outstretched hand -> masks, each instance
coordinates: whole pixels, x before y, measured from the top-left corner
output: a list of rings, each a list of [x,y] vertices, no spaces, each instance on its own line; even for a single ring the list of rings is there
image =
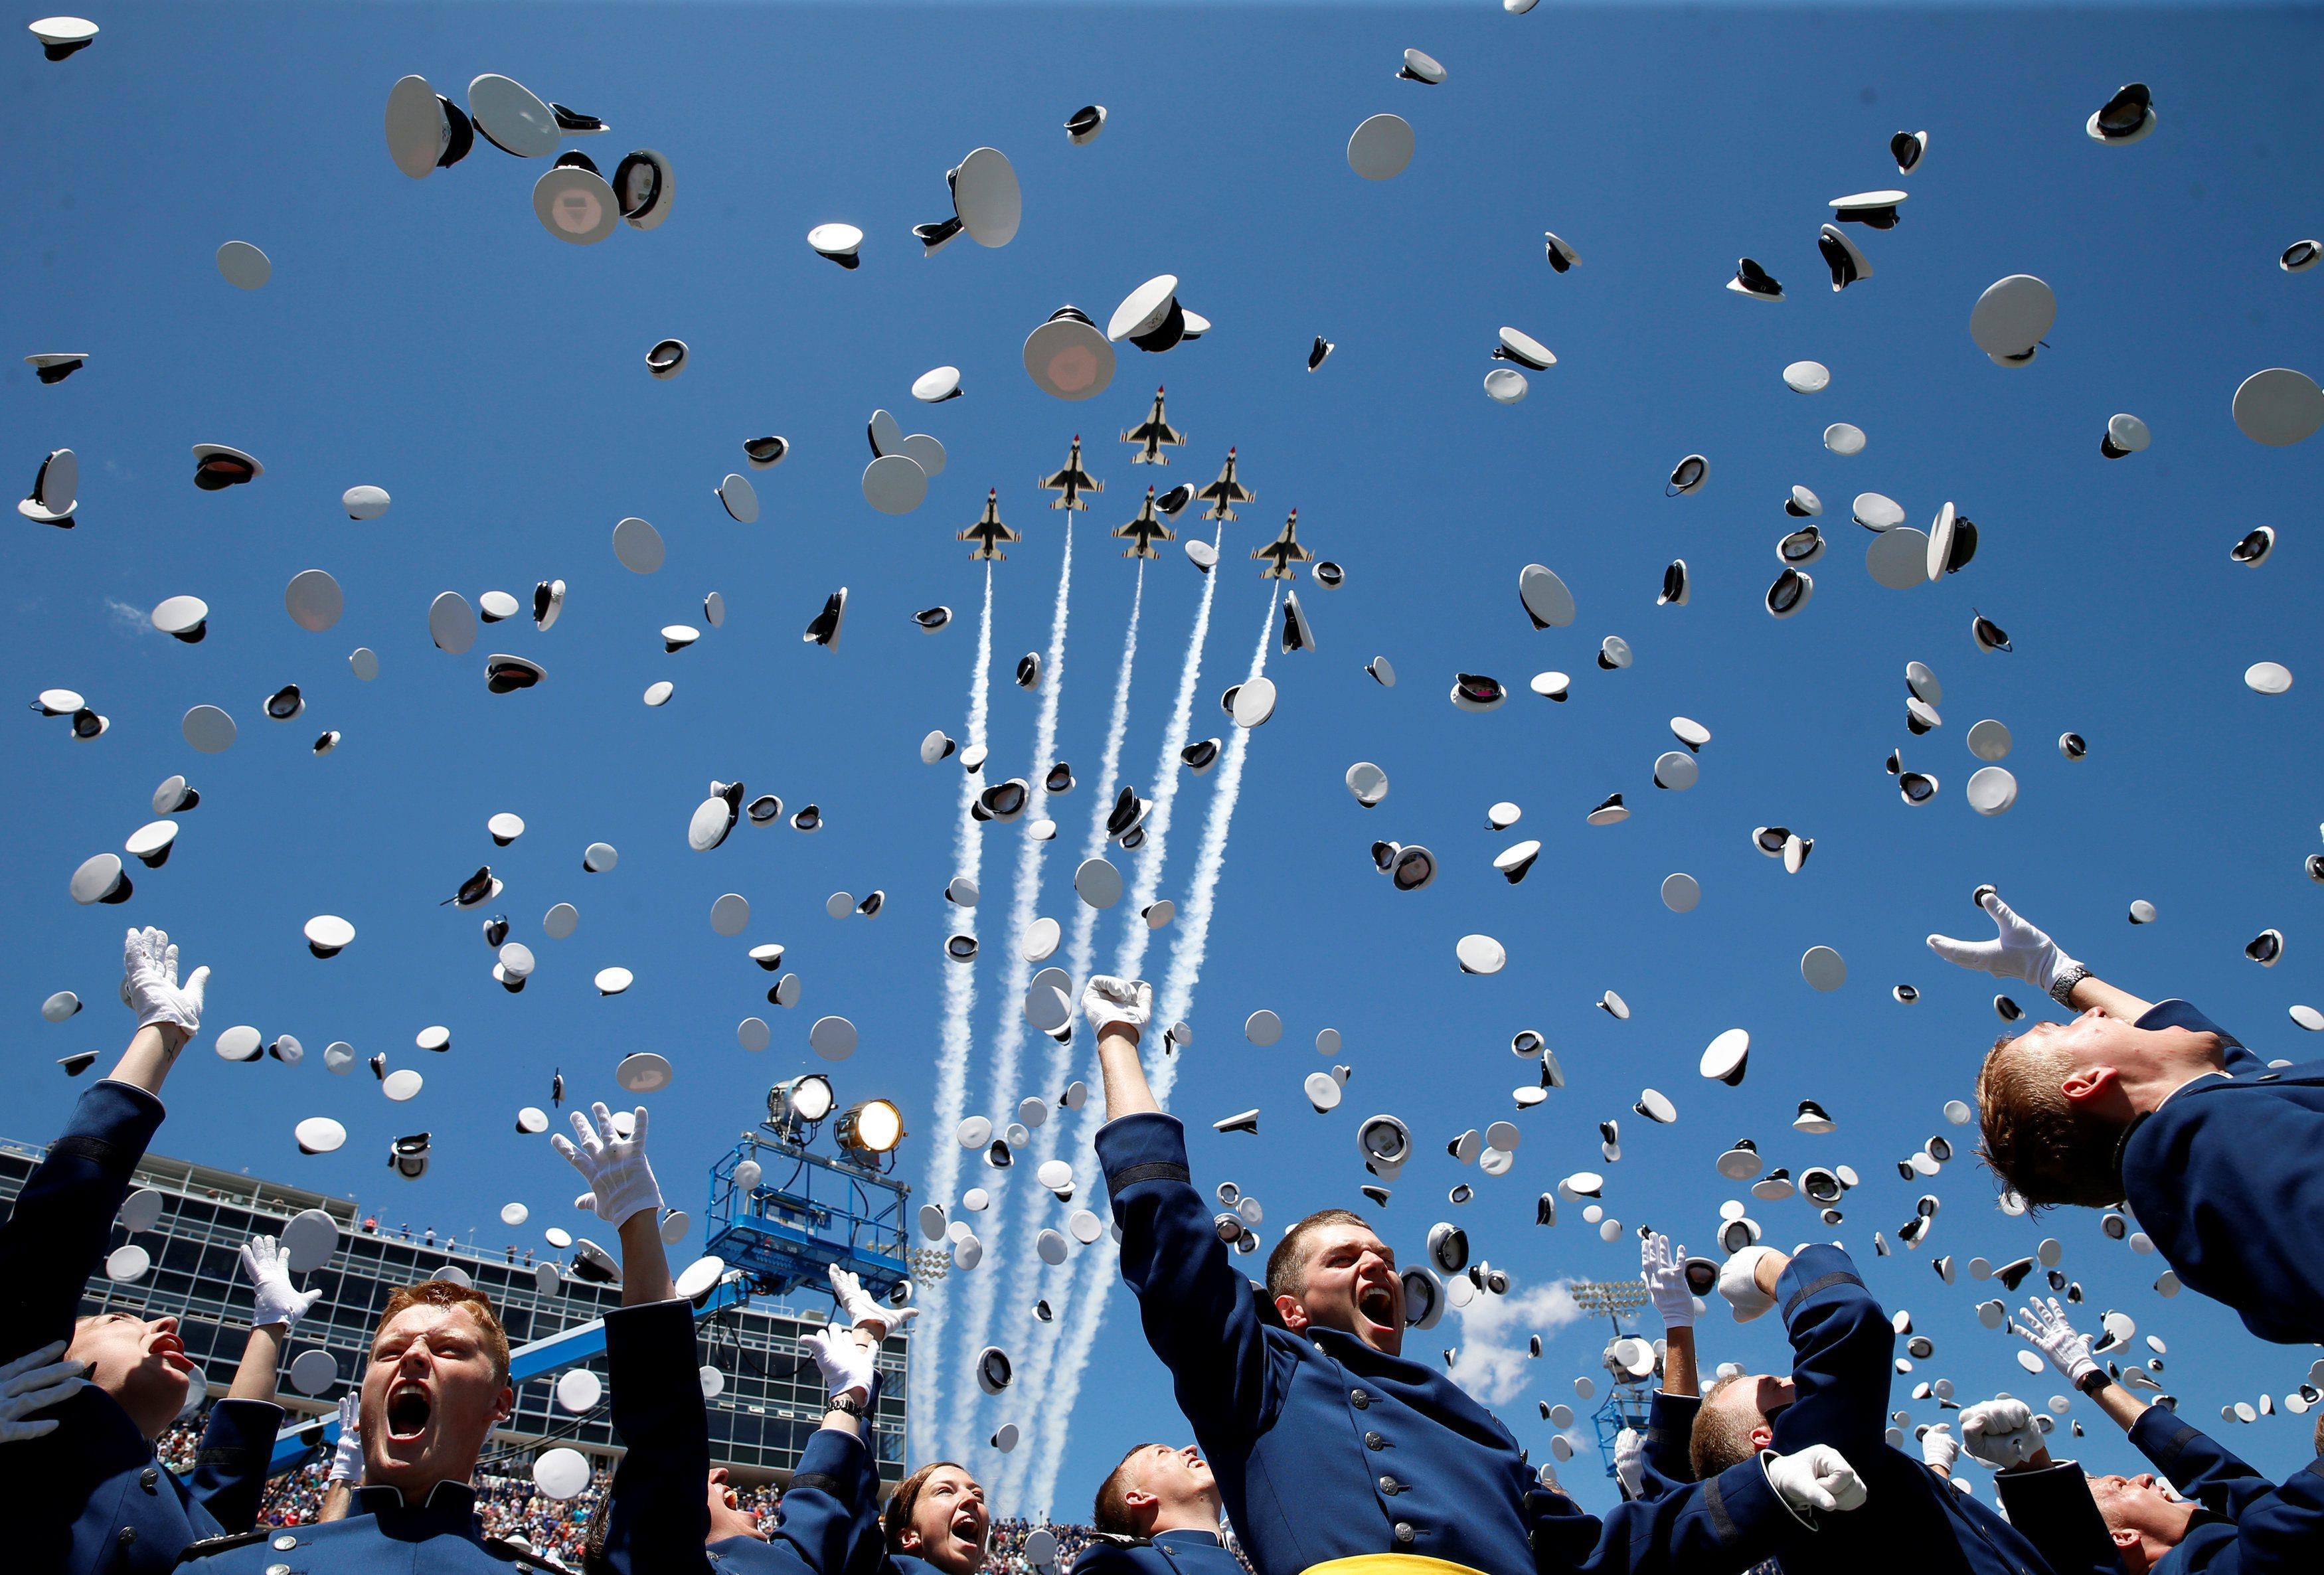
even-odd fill
[[[1987,890],[1981,905],[1997,924],[1997,937],[1988,941],[1967,941],[1936,934],[1927,936],[1928,946],[1945,961],[1998,978],[2021,980],[2047,995],[2060,975],[2075,964],[2048,935],[2015,913],[1993,890]]]
[[[620,1137],[605,1103],[594,1102],[595,1124],[577,1109],[570,1114],[578,1146],[560,1135],[552,1135],[551,1145],[582,1174],[591,1188],[575,1199],[575,1207],[589,1210],[617,1228],[637,1213],[650,1210],[659,1213],[663,1199],[646,1156],[647,1108],[636,1107],[630,1136]]]

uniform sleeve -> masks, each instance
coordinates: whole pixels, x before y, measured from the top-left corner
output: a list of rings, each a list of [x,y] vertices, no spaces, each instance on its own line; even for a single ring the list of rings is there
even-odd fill
[[[1692,1427],[1701,1405],[1700,1397],[1671,1395],[1658,1390],[1650,1396],[1641,1499],[1652,1499],[1693,1480],[1691,1450]]]
[[[193,1496],[209,1513],[224,1534],[238,1534],[254,1526],[269,1473],[274,1442],[286,1414],[282,1407],[269,1401],[224,1399],[211,1406],[189,1486]]]
[[[2088,1487],[2088,1479],[2079,1463],[2070,1460],[2033,1470],[1998,1472],[1994,1480],[2011,1524],[2033,1543],[2056,1575],[2125,1575],[2125,1568]]]
[[[23,1186],[5,1223],[0,1225],[0,1362],[58,1340],[69,1338],[84,1285],[98,1267],[133,1172],[165,1114],[160,1101],[143,1090],[109,1080],[98,1082],[81,1097],[69,1123]]]
[[[2272,1493],[2251,1501],[2237,1516],[2238,1533],[2235,1549],[2240,1560],[2239,1569],[2223,1571],[2223,1562],[2216,1560],[2209,1568],[2227,1575],[2308,1575],[2324,1566],[2324,1458],[2319,1458]]]
[[[1173,1117],[1140,1112],[1109,1122],[1096,1133],[1095,1144],[1122,1237],[1120,1257],[1122,1276],[1138,1297],[1148,1342],[1173,1376],[1176,1399],[1198,1432],[1249,1437],[1269,1424],[1281,1396],[1271,1377],[1262,1321],[1249,1280],[1234,1266],[1199,1194],[1190,1184],[1182,1125]]]
[[[844,1575],[861,1552],[867,1535],[876,1540],[876,1472],[869,1445],[859,1434],[817,1427],[799,1457],[780,1504],[770,1541],[790,1549],[814,1575]]]
[[[1886,1413],[1895,1335],[1886,1315],[1861,1282],[1849,1256],[1836,1248],[1813,1245],[1794,1257],[1779,1278],[1776,1293],[1793,1349],[1796,1402],[1775,1418],[1777,1448],[1791,1451],[1811,1442],[1830,1445],[1860,1463],[1886,1446]]]
[[[1784,1537],[1812,1536],[1781,1506],[1756,1457],[1705,1482],[1679,1484],[1659,1497],[1618,1505],[1601,1521],[1583,1514],[1561,1494],[1539,1492],[1529,1496],[1526,1506],[1539,1575],[1733,1575],[1775,1553]]]
[[[2252,1229],[2254,1221],[2324,1220],[2324,1112],[2298,1097],[2221,1084],[2178,1094],[2133,1130],[2125,1150],[2124,1182],[2140,1221],[2187,1285],[2231,1306],[2254,1335],[2274,1343],[2297,1344],[2324,1340],[2324,1257],[2289,1247],[2279,1233]]]
[[[627,1449],[613,1480],[604,1545],[608,1564],[619,1575],[658,1575],[678,1570],[699,1570],[706,1567],[708,1441],[690,1304],[676,1299],[613,1311],[604,1320],[613,1423]]]
[[[2227,1072],[2236,1077],[2251,1076],[2267,1071],[2264,1061],[2189,1002],[2175,998],[2158,1003],[2136,1020],[2135,1027],[2149,1029],[2175,1027],[2212,1033],[2223,1041]]]
[[[2217,1514],[2236,1518],[2250,1501],[2275,1490],[2275,1484],[2217,1441],[2164,1407],[2154,1405],[2140,1415],[2129,1432],[2130,1441],[2184,1495]]]

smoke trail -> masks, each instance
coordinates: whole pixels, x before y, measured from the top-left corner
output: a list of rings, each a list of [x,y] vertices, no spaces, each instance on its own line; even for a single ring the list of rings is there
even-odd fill
[[[929,1198],[948,1203],[955,1186],[962,1151],[950,1136],[963,1116],[971,1019],[975,1001],[974,969],[947,958],[945,962],[944,1016],[940,1032],[934,1107],[936,1138],[928,1183]],[[970,687],[966,747],[978,750],[986,746],[992,621],[992,565],[987,562],[975,667]],[[942,1399],[944,1368],[939,1359],[911,1362],[909,1407],[918,1436],[912,1441],[914,1453],[927,1453]],[[971,811],[978,792],[976,775],[963,771],[955,835],[955,870],[973,880],[979,878],[982,826]],[[947,1300],[941,1282],[921,1298],[921,1324],[915,1341],[926,1340],[931,1351],[941,1351]],[[952,909],[945,914],[946,933],[976,934],[974,909]]]
[[[1155,782],[1134,887],[1124,906],[1130,936],[1112,971],[1117,974],[1140,966],[1149,930],[1138,913],[1153,901],[1159,884],[1176,797],[1183,771],[1179,758],[1190,731],[1194,692],[1198,685],[1218,577],[1214,572],[1206,574],[1172,711],[1157,762]],[[1019,1413],[1032,1419],[1049,1414],[1045,1397],[1054,1371],[1053,1359],[1064,1331],[1077,1259],[1070,1256],[1066,1264],[1044,1269],[1040,1294],[1051,1303],[1056,1321],[1037,1326],[1029,1356],[1012,1351],[1019,1376],[1011,1390],[1019,1395]],[[1071,1144],[1076,1168],[1075,1196],[1087,1198],[1094,1176],[1093,1134],[1103,1122],[1102,1100],[1095,1098],[1084,1109]],[[1013,1456],[1004,1462],[1004,1488],[1019,1480],[1031,1465],[1029,1457]],[[1091,1081],[1098,1081],[1094,1044],[1088,1046]],[[1214,530],[1213,549],[1222,538],[1223,522]]]
[[[1027,774],[1029,790],[1019,827],[1020,838],[1008,935],[1008,974],[997,1004],[999,1022],[987,1095],[1004,1126],[1017,1097],[1018,1064],[1028,1025],[1022,1008],[1033,965],[1023,957],[1027,937],[1038,916],[1043,856],[1049,843],[1020,833],[1047,812],[1046,776],[1055,751],[1058,714],[1063,687],[1073,554],[1073,519],[1068,515],[1031,760]],[[968,1371],[987,1338],[1000,1276],[998,1272],[1005,1230],[1001,1209],[989,1211],[981,1230],[989,1266],[970,1278],[960,1331],[959,1371]],[[973,1445],[977,1394],[963,1391],[946,1423],[945,1457],[965,1461]],[[939,1144],[949,1143],[949,1128],[936,1134]]]
[[[1146,560],[1139,560],[1103,752],[1092,798],[1089,824],[1081,857],[1084,860],[1101,855],[1107,845],[1106,824],[1117,787],[1120,759],[1126,734],[1132,672],[1137,653]],[[999,1343],[1021,1363],[1032,1322],[1031,1305],[1024,1292],[1042,1277],[1043,1268],[1033,1248],[1039,1216],[1051,1206],[1047,1192],[1019,1187],[1027,1220],[1015,1268],[1004,1283],[1012,1295]],[[1077,990],[1089,976],[1098,909],[1078,900],[1065,963]],[[1019,1156],[1020,1165],[1034,1169],[1055,1158],[1067,1114],[1060,1108],[1037,1130],[1031,1156]],[[1053,1042],[1038,1092],[1053,1100],[1066,1080],[1074,1053],[1070,1046]],[[1016,1458],[1000,1460],[998,1472],[979,1474],[979,1478],[995,1485],[995,1503],[1014,1502],[998,1497],[998,1478],[1006,1478]]]
[[[1237,727],[1223,751],[1219,785],[1210,806],[1194,875],[1163,987],[1157,994],[1154,1021],[1164,1026],[1177,1020],[1190,1008],[1204,961],[1216,888],[1222,874],[1229,831],[1239,795],[1250,731]],[[1042,1409],[1047,1423],[1035,1433],[1040,1447],[1039,1464],[1030,1474],[1030,1500],[1046,1505],[1053,1495],[1083,1373],[1106,1310],[1119,1252],[1109,1232],[1093,1249],[1084,1251],[1071,1317],[1072,1326],[1053,1365],[1049,1395]],[[1149,1070],[1155,1098],[1166,1107],[1179,1066],[1176,1055],[1164,1055]],[[1245,683],[1263,675],[1280,585],[1277,583]],[[1084,1157],[1093,1174],[1094,1153]]]
[[[1165,857],[1177,789],[1185,772],[1179,758],[1191,732],[1192,708],[1218,575],[1215,569],[1207,576],[1170,723],[1156,767],[1155,786],[1135,887],[1123,912],[1124,938],[1111,972],[1118,977],[1138,977],[1152,932],[1139,914],[1155,900],[1164,871]],[[1213,550],[1222,536],[1223,522],[1214,531]]]

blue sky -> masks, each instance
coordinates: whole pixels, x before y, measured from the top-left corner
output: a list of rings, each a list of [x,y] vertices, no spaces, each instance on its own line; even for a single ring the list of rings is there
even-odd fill
[[[2166,1379],[2197,1423],[2296,1386],[2312,1354],[2258,1345],[2221,1308],[2149,1291],[2159,1263],[2105,1241],[2093,1213],[2013,1221],[1965,1158],[1930,1247],[1874,1260],[1923,1189],[1893,1169],[1941,1126],[1996,1028],[1991,986],[1933,959],[1922,937],[1971,933],[1970,888],[1994,882],[2102,975],[2200,1004],[2265,1055],[2309,1059],[2284,1009],[2323,996],[2303,874],[2319,821],[2314,446],[2264,449],[2228,416],[2236,385],[2270,365],[2318,369],[2317,277],[2275,256],[2318,226],[2322,182],[2300,145],[2319,37],[2312,15],[2153,10],[111,7],[97,46],[57,66],[19,41],[0,111],[22,179],[10,353],[90,355],[55,388],[0,380],[26,482],[59,446],[79,454],[79,527],[18,523],[0,656],[21,698],[82,690],[113,730],[90,744],[20,714],[0,801],[19,1068],[10,1135],[45,1140],[78,1092],[52,1058],[111,1052],[127,1022],[111,999],[124,922],[163,925],[214,965],[208,1027],[250,1023],[310,1053],[304,1065],[222,1064],[204,1048],[176,1073],[158,1148],[355,1195],[390,1219],[491,1243],[572,1223],[561,1162],[510,1130],[556,1069],[595,1096],[621,1055],[652,1049],[678,1064],[653,1146],[666,1193],[699,1215],[708,1165],[843,1012],[862,1029],[841,1097],[899,1099],[912,1132],[902,1169],[918,1184],[936,1129],[957,765],[921,768],[918,737],[964,735],[982,578],[953,536],[999,487],[991,722],[994,769],[1026,774],[1039,699],[1007,681],[1019,654],[1049,644],[1064,517],[1034,487],[1078,433],[1107,490],[1078,520],[1057,749],[1084,785],[1056,813],[1038,911],[1066,919],[1136,572],[1101,533],[1235,445],[1259,498],[1226,530],[1194,734],[1231,732],[1216,696],[1249,661],[1268,591],[1247,557],[1291,506],[1338,591],[1300,582],[1320,649],[1269,659],[1277,718],[1252,736],[1174,1099],[1204,1185],[1227,1178],[1285,1221],[1356,1199],[1356,1123],[1393,1110],[1420,1155],[1382,1227],[1406,1255],[1440,1217],[1530,1291],[1562,1277],[1628,1277],[1629,1237],[1532,1226],[1533,1198],[1579,1168],[1609,1171],[1609,1211],[1702,1248],[1729,1193],[1711,1160],[1755,1136],[1774,1164],[1852,1163],[1864,1180],[1838,1234],[1970,1396],[2032,1381],[1926,1260],[2064,1244],[2087,1312],[2121,1307],[2172,1351]],[[604,118],[671,158],[670,220],[576,250],[530,216],[541,169],[480,144],[463,165],[413,182],[380,141],[385,91],[400,74],[460,85],[485,70]],[[1075,408],[1026,380],[1019,346],[1058,304],[1102,320],[1128,291],[1170,271],[1214,329]],[[1184,1431],[1117,1285],[1048,1504],[1077,1515],[1130,1444]],[[1147,794],[1203,583],[1174,548],[1148,570],[1123,776]],[[1983,531],[1976,562],[1943,585],[1891,592],[1858,568],[1858,490],[1880,490],[1920,525],[1951,499]],[[1021,233],[922,259],[908,228],[945,214],[944,170],[988,143],[1007,152],[1026,193]],[[1897,230],[1862,237],[1877,276],[1834,296],[1812,249],[1830,198],[1895,183],[1889,134],[1928,128]],[[971,1113],[1036,1092],[989,1086],[1020,830],[985,839]],[[148,820],[156,782],[186,771],[204,793],[126,907],[74,907],[71,870]],[[918,512],[874,514],[861,499],[862,423],[877,405],[949,447]],[[1506,1178],[1461,1170],[1442,1146],[1510,1112],[1512,1031],[1537,1027],[1570,1085],[1522,1119]],[[689,852],[685,821],[711,778],[821,806],[827,826]],[[2005,372],[1970,345],[1979,290],[2011,272],[2047,279],[2061,303],[2047,350]],[[429,643],[426,611],[442,592],[572,585],[562,622],[506,623],[465,658]],[[493,982],[475,917],[436,904],[489,861],[541,970],[521,997]],[[1831,546],[1803,615],[1760,609],[1794,483],[1818,491]],[[1595,1326],[1554,1331],[1501,1412],[1541,1458],[1536,1405],[1596,1366]],[[2022,795],[2008,815],[1973,815],[1963,741],[1985,716],[2012,729]],[[1499,326],[1527,330],[1561,358],[1514,409],[1479,387]],[[711,489],[772,430],[792,439],[754,526],[733,522]],[[1404,114],[1419,151],[1401,177],[1356,180],[1342,156],[1367,115]],[[2130,148],[2101,148],[2080,124],[2120,82],[2153,85],[2161,124]],[[1167,470],[1131,467],[1116,434],[1155,387],[1189,439]],[[1220,781],[1190,778],[1160,893],[1181,901]],[[418,1067],[417,1101],[327,1073],[333,1038]],[[1373,874],[1374,837],[1427,843],[1443,861],[1432,889],[1399,897]],[[284,615],[281,588],[309,566],[345,587],[345,620],[326,634]],[[208,601],[208,640],[184,646],[117,615],[184,592]],[[1571,628],[1535,632],[1513,594],[1537,560],[1580,603]],[[267,473],[217,495],[190,487],[189,445],[220,440]],[[1063,1427],[1020,1392],[955,1413],[978,1437]],[[1701,786],[1657,792],[1673,714],[1704,723]],[[2232,1442],[2277,1473],[2307,1458],[2297,1417],[2233,1430]],[[1705,1358],[1775,1364],[1781,1331],[1710,1318]],[[1944,727],[1905,733],[1903,668],[1925,659],[1945,683]],[[749,945],[780,941],[807,986],[796,1010],[769,1009]],[[660,529],[668,564],[650,577],[615,563],[613,524],[639,514]],[[1308,1045],[1337,1026],[1346,1102],[1311,1113]],[[230,752],[197,756],[178,719],[225,705],[242,724]],[[1719,1031],[1755,1043],[1740,1088],[1694,1073]],[[1457,670],[1518,691],[1499,712],[1458,713],[1443,696]],[[211,261],[233,238],[263,247],[264,289],[229,287]],[[436,1161],[418,1184],[384,1168],[388,1138],[423,1126]],[[1760,824],[1816,839],[1801,876],[1748,844]],[[1880,762],[1895,747],[1943,787],[1908,809]],[[1790,289],[1761,306],[1720,289],[1739,254]],[[1416,1335],[1412,1349],[1523,1347],[1523,1327]],[[343,1119],[350,1145],[301,1158],[290,1128],[313,1113]],[[2145,419],[2153,446],[2107,462],[2099,434],[2117,410]],[[659,643],[715,589],[731,612],[696,647]],[[536,689],[493,696],[481,657],[539,660]],[[863,265],[815,257],[806,230],[861,226]],[[1797,1202],[1756,1209],[1772,1241],[1825,1236]],[[300,928],[337,912],[358,927],[332,961],[307,953]],[[801,644],[827,592],[851,588],[836,650]],[[1366,811],[1341,786],[1349,764],[1384,766],[1386,803]],[[1509,966],[1461,975],[1454,940],[1500,938]],[[886,890],[875,921],[825,916],[833,889]],[[2253,572],[2228,562],[2236,539],[2268,522],[2283,534]],[[912,379],[962,368],[966,397],[914,405]],[[1090,100],[1111,114],[1102,138],[1072,148],[1065,116]],[[1796,960],[1837,946],[1848,983],[1828,996]],[[1012,1272],[1028,1217],[1011,1212],[985,1275]],[[1445,64],[1438,88],[1393,79],[1403,48]],[[1505,884],[1492,854],[1542,839],[1529,879]],[[1683,557],[1692,604],[1656,608],[1663,566]],[[2131,1452],[2086,1403],[2093,1466]],[[384,518],[350,522],[339,493],[386,487]],[[673,382],[645,374],[656,340],[688,341]],[[1712,464],[1690,497],[1663,496],[1682,455]],[[2285,662],[2301,681],[2264,699],[2239,677]],[[1812,356],[1833,370],[1811,399],[1777,377]],[[750,897],[752,926],[710,930],[721,892]],[[1968,636],[1975,605],[2017,649],[1982,654]],[[260,702],[297,682],[308,712],[271,724]],[[1628,1110],[1644,1086],[1678,1101],[1653,1129]],[[1657,899],[1677,869],[1704,900],[1683,916]],[[1836,1134],[1796,1138],[1796,1101],[1827,1107]],[[2269,926],[2289,940],[2263,972],[2239,953]],[[36,1009],[69,987],[90,1009],[61,1027]],[[1563,706],[1524,693],[1532,673],[1573,676]],[[1582,817],[1618,789],[1636,813],[1609,830]],[[1260,1138],[1213,1136],[1223,1115],[1263,1110]],[[1587,1503],[1611,1501],[1586,1458],[1565,1471]],[[956,1343],[936,1363],[950,1412],[965,1372]],[[1554,228],[1581,251],[1563,278],[1541,256]],[[1625,1157],[1598,1160],[1596,1122],[1620,1118]],[[1270,1049],[1239,1032],[1253,1009],[1282,1016]],[[1845,460],[1824,450],[1829,422],[1870,436]],[[503,852],[483,832],[493,811],[529,826]],[[579,907],[578,932],[547,941],[540,915]],[[739,1049],[752,1013],[775,1027],[770,1050]],[[632,969],[626,995],[600,999],[591,976]],[[1507,797],[1526,812],[1505,836],[1483,824]],[[581,850],[604,839],[617,870],[587,875]],[[1617,989],[1635,1009],[1618,1024],[1591,1003]],[[534,1218],[511,1233],[495,1217],[521,1199]]]

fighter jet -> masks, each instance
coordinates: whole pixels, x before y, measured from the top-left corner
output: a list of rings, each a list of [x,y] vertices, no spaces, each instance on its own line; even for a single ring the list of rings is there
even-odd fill
[[[1222,471],[1213,482],[1195,493],[1195,497],[1209,503],[1202,518],[1208,520],[1236,520],[1232,504],[1255,502],[1255,496],[1236,480],[1236,449],[1231,447]]]
[[[1139,451],[1132,456],[1132,464],[1168,464],[1160,452],[1160,447],[1184,446],[1185,437],[1167,424],[1165,419],[1164,388],[1158,387],[1149,417],[1144,423],[1121,434],[1121,441],[1141,445]]]
[[[977,544],[971,553],[972,559],[1004,560],[1007,555],[1000,549],[1001,544],[1020,541],[1023,538],[999,520],[997,514],[997,489],[991,489],[981,520],[955,536],[958,540],[973,541]]]
[[[1077,433],[1073,439],[1067,466],[1038,483],[1042,489],[1061,492],[1063,495],[1047,505],[1053,510],[1085,511],[1088,506],[1080,494],[1084,492],[1100,493],[1103,492],[1103,484],[1092,478],[1083,467],[1079,437]]]
[[[1262,569],[1262,577],[1288,580],[1294,577],[1293,565],[1311,561],[1314,555],[1296,541],[1296,511],[1293,509],[1281,532],[1272,542],[1253,551],[1250,556],[1254,560],[1263,560],[1268,566]]]
[[[1152,543],[1157,540],[1167,541],[1176,539],[1168,526],[1157,516],[1155,488],[1149,486],[1139,515],[1131,520],[1113,529],[1112,537],[1131,540],[1132,546],[1123,551],[1123,557],[1153,559],[1160,557]]]

